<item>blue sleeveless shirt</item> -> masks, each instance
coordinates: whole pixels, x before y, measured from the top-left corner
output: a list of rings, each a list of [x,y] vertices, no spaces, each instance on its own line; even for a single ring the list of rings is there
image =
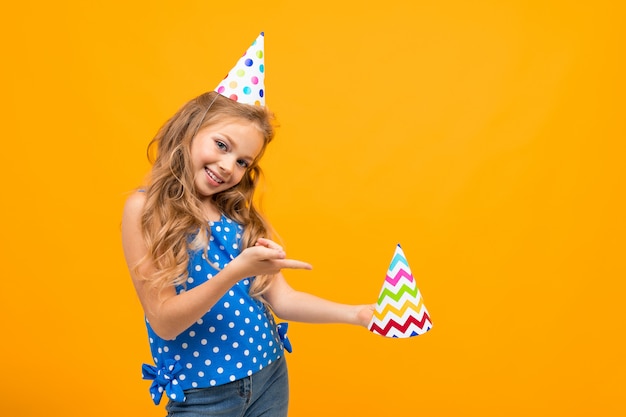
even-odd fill
[[[184,401],[184,390],[222,385],[254,374],[278,359],[284,354],[283,333],[286,327],[279,332],[272,315],[263,303],[251,297],[248,291],[254,278],[250,277],[237,282],[201,319],[172,340],[161,339],[153,330],[146,319],[149,342],[155,366],[143,364],[143,378],[154,380],[150,389],[154,404],[159,404],[164,391],[172,401]],[[243,228],[223,215],[219,221],[210,223],[211,232],[208,254],[211,262],[217,264],[221,270],[241,252],[240,246]],[[182,285],[175,288],[178,294],[191,289],[209,280],[219,272],[205,258],[204,251],[189,252],[188,278],[185,289]]]

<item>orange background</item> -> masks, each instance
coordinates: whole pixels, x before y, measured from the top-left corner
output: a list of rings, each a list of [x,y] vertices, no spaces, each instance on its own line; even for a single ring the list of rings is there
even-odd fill
[[[285,241],[290,256],[312,262],[315,271],[285,273],[293,286],[340,301],[356,303],[375,301],[396,244],[401,242],[435,325],[431,333],[407,340],[389,340],[350,326],[292,324],[289,331],[295,352],[288,356],[292,385],[291,416],[617,416],[626,414],[624,278],[626,105],[624,9],[618,2],[523,1],[363,2],[292,2],[126,1],[88,2],[65,0],[6,4],[0,20],[2,47],[2,205],[0,341],[2,416],[163,416],[163,409],[152,405],[139,365],[150,358],[141,313],[122,257],[119,226],[125,194],[140,183],[148,168],[144,149],[156,130],[184,101],[214,88],[260,31],[266,31],[267,101],[282,125],[265,158],[264,208]]]

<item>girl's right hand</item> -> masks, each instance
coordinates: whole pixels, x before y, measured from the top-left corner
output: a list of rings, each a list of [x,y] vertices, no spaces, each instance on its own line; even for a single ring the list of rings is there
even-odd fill
[[[312,266],[305,262],[285,258],[286,254],[282,247],[276,243],[268,239],[261,238],[255,246],[247,248],[241,252],[242,253],[229,263],[228,268],[242,278],[260,275],[273,275],[278,273],[283,269],[304,269],[311,270]]]

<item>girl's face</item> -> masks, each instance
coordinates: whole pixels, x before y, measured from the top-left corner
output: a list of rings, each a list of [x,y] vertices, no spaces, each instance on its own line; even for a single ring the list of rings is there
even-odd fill
[[[261,152],[264,142],[263,135],[255,123],[247,120],[234,118],[200,129],[191,144],[191,161],[194,174],[194,184],[198,195],[202,199],[236,186],[241,180],[247,169]]]

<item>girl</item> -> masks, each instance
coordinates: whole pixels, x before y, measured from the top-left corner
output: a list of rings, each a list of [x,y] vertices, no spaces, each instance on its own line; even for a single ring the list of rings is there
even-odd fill
[[[312,323],[343,323],[367,326],[373,314],[373,306],[339,304],[292,289],[281,274],[282,269],[311,269],[310,264],[287,258],[282,247],[273,241],[271,227],[253,204],[253,193],[261,172],[258,162],[274,135],[273,115],[264,107],[240,103],[210,91],[188,102],[161,128],[150,145],[157,145],[157,154],[147,186],[131,195],[124,208],[122,231],[124,252],[134,286],[144,311],[154,366],[144,365],[144,378],[153,380],[151,390],[154,402],[158,404],[164,391],[169,398],[167,415],[287,416],[288,386],[284,349],[291,349],[284,335],[285,327],[277,326],[272,317]]]

